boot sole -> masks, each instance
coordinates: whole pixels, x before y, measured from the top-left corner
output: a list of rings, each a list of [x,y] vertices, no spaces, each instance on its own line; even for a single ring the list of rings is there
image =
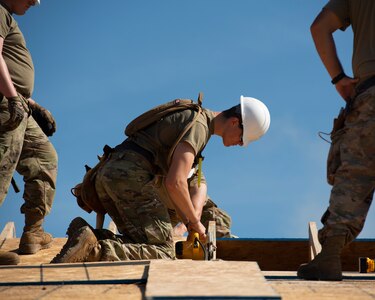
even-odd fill
[[[303,271],[299,269],[297,272],[297,277],[299,277],[301,279],[312,281],[342,281],[342,273],[332,274],[330,276],[326,276],[322,275],[318,268],[313,268],[315,269],[310,269],[309,272]]]
[[[44,245],[36,244],[23,244],[19,246],[19,254],[23,254],[26,255],[30,254],[34,254],[43,249],[47,249],[51,247],[53,242],[52,240],[50,243]]]

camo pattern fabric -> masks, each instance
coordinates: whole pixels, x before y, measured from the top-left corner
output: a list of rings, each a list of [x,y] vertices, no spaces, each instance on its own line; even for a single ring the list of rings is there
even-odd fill
[[[201,219],[203,225],[208,229],[208,221],[215,221],[216,225],[216,238],[230,238],[235,237],[231,233],[231,218],[227,212],[217,206],[212,200],[209,195],[206,203],[204,207],[203,207]]]
[[[32,117],[27,117],[26,113],[22,123],[15,129],[10,131],[5,131],[0,128],[0,205],[3,203],[7,195],[13,174],[15,170],[23,176],[25,184],[24,194],[23,197],[25,201],[21,208],[22,213],[28,212],[46,216],[50,211],[54,200],[57,171],[57,154],[53,146]],[[7,100],[4,96],[0,103],[0,123],[3,124],[9,117]]]
[[[151,164],[141,155],[130,150],[123,150],[112,153],[107,161],[98,171],[95,184],[99,198],[109,215],[115,223],[121,235],[99,241],[103,252],[101,260],[131,260],[154,259],[162,258],[166,259],[175,257],[173,242],[171,221],[166,206],[161,202],[159,198]]]
[[[338,132],[340,145],[339,150],[336,155],[337,169],[332,171],[333,179],[333,186],[331,192],[329,207],[322,218],[323,227],[319,232],[319,239],[322,244],[327,237],[341,235],[345,235],[347,244],[355,239],[362,230],[369,209],[371,204],[375,185],[375,85],[356,97],[346,118],[344,128]]]

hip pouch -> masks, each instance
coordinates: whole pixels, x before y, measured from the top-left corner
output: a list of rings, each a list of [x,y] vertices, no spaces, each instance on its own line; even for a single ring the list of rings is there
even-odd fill
[[[348,111],[347,109],[341,108],[339,114],[334,120],[333,124],[333,128],[330,134],[331,140],[331,146],[328,154],[327,163],[327,182],[331,185],[333,185],[336,172],[338,168],[341,164],[340,152],[342,137],[345,131],[344,125],[345,121]]]
[[[107,145],[103,149],[104,153],[103,156],[98,156],[99,161],[92,169],[85,164],[86,172],[82,182],[77,184],[74,188],[71,189],[71,193],[76,197],[77,203],[82,209],[89,213],[93,211],[100,214],[106,214],[106,210],[102,205],[99,199],[95,186],[95,180],[98,170],[104,165],[106,161],[113,149]]]

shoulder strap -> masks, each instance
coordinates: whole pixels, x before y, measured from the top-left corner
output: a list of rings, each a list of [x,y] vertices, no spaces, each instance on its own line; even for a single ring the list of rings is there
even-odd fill
[[[167,158],[167,165],[170,166],[171,161],[173,153],[174,153],[175,149],[180,142],[183,137],[192,127],[195,123],[202,112],[202,108],[203,94],[201,91],[198,96],[198,109],[197,113],[194,118],[185,128],[180,134],[175,142],[171,148]]]

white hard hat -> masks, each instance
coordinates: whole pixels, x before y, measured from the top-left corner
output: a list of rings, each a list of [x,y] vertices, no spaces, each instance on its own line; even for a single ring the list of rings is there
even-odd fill
[[[35,3],[35,5],[40,5],[40,0],[36,0]]]
[[[243,146],[247,146],[249,143],[258,139],[262,136],[268,131],[270,124],[270,114],[268,109],[264,103],[257,99],[251,97],[247,97],[241,96],[240,100],[241,108],[241,112],[243,127]]]

